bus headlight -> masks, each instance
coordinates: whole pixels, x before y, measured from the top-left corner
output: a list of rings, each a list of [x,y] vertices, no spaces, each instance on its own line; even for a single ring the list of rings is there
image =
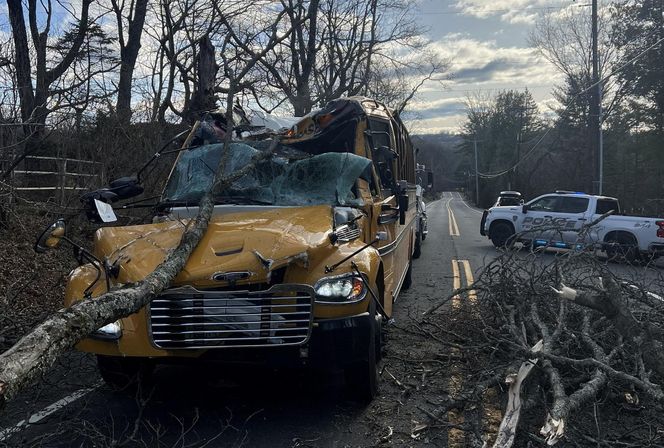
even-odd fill
[[[339,277],[332,277],[324,278],[317,282],[314,288],[316,295],[316,301],[324,303],[352,303],[364,299],[367,291],[364,283],[361,278],[354,276],[343,276]]]
[[[91,334],[90,337],[100,340],[118,340],[122,335],[122,328],[119,320],[112,323],[110,323],[100,328]]]

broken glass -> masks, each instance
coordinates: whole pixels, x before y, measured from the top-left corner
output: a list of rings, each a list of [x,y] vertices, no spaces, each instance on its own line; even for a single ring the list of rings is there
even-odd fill
[[[355,154],[330,152],[296,160],[277,156],[260,162],[243,177],[235,181],[225,190],[218,194],[215,200],[220,203],[253,204],[270,204],[282,206],[313,205],[327,204],[357,206],[362,205],[362,199],[355,194],[355,182],[361,178],[369,181],[371,172],[371,161]],[[224,144],[212,144],[193,149],[181,154],[166,186],[163,197],[164,202],[193,204],[197,203],[212,184],[215,172],[224,152]],[[231,143],[224,173],[225,177],[251,163],[253,157],[261,151],[243,143]]]

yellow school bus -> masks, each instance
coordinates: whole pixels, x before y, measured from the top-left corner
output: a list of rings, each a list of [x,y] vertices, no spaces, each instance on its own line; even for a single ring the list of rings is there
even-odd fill
[[[281,131],[273,156],[257,164],[249,173],[216,196],[214,213],[206,234],[172,285],[139,312],[103,327],[78,344],[77,349],[96,354],[101,375],[110,385],[121,386],[158,362],[205,360],[318,366],[332,364],[345,370],[347,384],[358,398],[371,399],[377,391],[376,363],[380,356],[381,324],[390,317],[400,291],[410,286],[416,228],[415,171],[414,150],[403,123],[385,105],[366,97],[338,99],[304,117],[287,131]],[[106,288],[139,281],[154,270],[178,243],[188,219],[195,216],[199,199],[209,188],[222,156],[227,162],[224,168],[229,174],[247,165],[258,152],[267,150],[266,140],[236,140],[227,148],[211,132],[191,137],[189,147],[179,153],[150,224],[99,228],[95,235],[93,255],[103,264],[103,272],[93,264],[83,264],[68,275],[65,305],[106,292]]]

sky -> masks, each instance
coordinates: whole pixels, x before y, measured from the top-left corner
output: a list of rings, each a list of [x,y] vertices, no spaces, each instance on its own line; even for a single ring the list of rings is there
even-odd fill
[[[555,14],[566,8],[584,8],[590,15],[589,0],[415,0],[417,4],[417,17],[432,45],[440,55],[451,61],[451,67],[445,75],[448,79],[443,84],[430,82],[425,84],[411,104],[410,109],[416,112],[404,116],[412,133],[417,134],[459,131],[465,119],[466,100],[469,96],[484,95],[494,95],[501,90],[514,89],[522,91],[527,88],[533,95],[543,115],[550,111],[553,101],[552,88],[561,81],[561,77],[551,65],[539,55],[536,49],[529,47],[528,38],[538,18],[545,14]],[[5,2],[0,2],[0,30],[8,30]],[[610,0],[599,0],[604,4]]]
[[[533,95],[543,114],[549,111],[552,101],[552,88],[561,81],[561,77],[550,64],[539,55],[536,49],[529,47],[528,38],[536,21],[542,14],[555,13],[564,8],[585,8],[590,12],[588,1],[560,0],[419,0],[419,11],[428,36],[440,54],[450,59],[452,64],[449,74],[449,80],[442,85],[433,82],[426,85],[411,108],[417,111],[418,118],[409,120],[411,131],[418,134],[458,131],[465,118],[465,102],[469,96],[494,94],[502,90],[513,89],[522,91],[527,88]]]

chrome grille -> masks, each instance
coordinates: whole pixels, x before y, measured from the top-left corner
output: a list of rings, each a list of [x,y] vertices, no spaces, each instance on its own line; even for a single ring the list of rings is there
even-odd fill
[[[352,228],[348,225],[344,225],[337,228],[335,232],[339,241],[344,242],[349,242],[355,240],[361,236],[361,229],[357,228],[358,227]]]
[[[198,290],[189,286],[167,290],[150,303],[150,327],[154,344],[159,348],[172,349],[182,349],[290,345],[300,345],[307,342],[311,331],[314,291],[310,286],[294,284],[275,285],[268,290],[256,292],[242,291],[220,291]]]

